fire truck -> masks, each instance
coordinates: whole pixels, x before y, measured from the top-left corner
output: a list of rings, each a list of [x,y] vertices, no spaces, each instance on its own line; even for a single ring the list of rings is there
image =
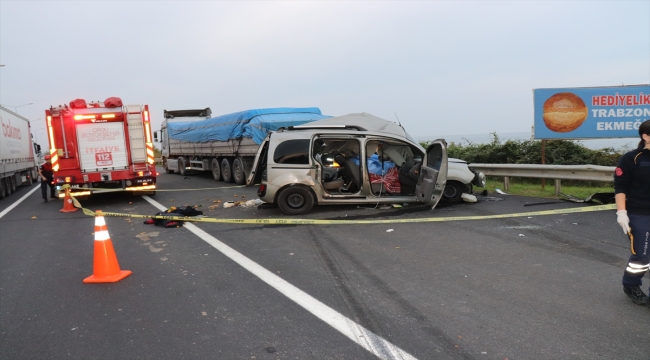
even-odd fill
[[[123,105],[121,98],[111,97],[102,102],[90,102],[80,99],[73,100],[69,104],[52,107],[45,111],[51,159],[54,172],[54,181],[60,197],[64,197],[63,185],[70,184],[72,196],[85,197],[95,193],[119,191],[130,191],[136,194],[155,194],[156,186],[156,173],[149,112],[148,105]]]

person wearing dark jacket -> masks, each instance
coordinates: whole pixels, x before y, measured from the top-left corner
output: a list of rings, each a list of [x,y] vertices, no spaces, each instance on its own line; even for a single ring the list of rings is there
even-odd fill
[[[629,239],[631,254],[622,281],[625,294],[636,304],[650,306],[648,297],[641,288],[643,276],[650,268],[650,186],[650,120],[646,120],[639,126],[639,134],[641,138],[638,148],[623,155],[620,159],[616,168],[614,180],[615,190],[615,198],[617,210],[617,221]]]
[[[41,184],[40,184],[42,196],[44,200],[44,202],[48,202],[47,193],[47,189],[49,185],[50,191],[50,198],[57,199],[55,195],[55,188],[53,182],[53,171],[51,163],[51,155],[45,155],[44,157],[45,163],[41,165],[38,169],[38,173],[41,179]]]

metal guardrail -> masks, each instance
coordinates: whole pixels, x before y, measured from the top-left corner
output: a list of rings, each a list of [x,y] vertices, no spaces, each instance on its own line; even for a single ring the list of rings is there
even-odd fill
[[[509,177],[555,179],[555,186],[556,194],[559,194],[561,185],[560,180],[573,180],[594,181],[613,182],[615,167],[592,165],[552,165],[530,164],[485,164],[473,163],[468,166],[476,171],[481,171],[487,176],[504,176],[504,187],[506,191],[509,189]]]
[[[504,190],[509,190],[509,177],[515,177],[530,178],[555,179],[556,195],[560,192],[561,185],[560,180],[573,180],[594,181],[613,182],[613,178],[615,167],[592,165],[552,165],[530,164],[488,164],[472,163],[468,166],[476,171],[482,172],[487,176],[504,176]],[[162,158],[155,158],[157,164],[162,164]]]

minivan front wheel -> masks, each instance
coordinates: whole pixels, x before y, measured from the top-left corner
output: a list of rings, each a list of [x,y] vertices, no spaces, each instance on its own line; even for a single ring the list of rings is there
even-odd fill
[[[447,200],[454,201],[458,201],[461,197],[462,193],[467,192],[467,186],[457,181],[448,181],[444,189],[443,194],[443,198]]]
[[[289,215],[300,215],[305,214],[310,211],[314,204],[314,199],[309,189],[302,186],[289,186],[281,191],[277,199],[278,206],[283,213]]]

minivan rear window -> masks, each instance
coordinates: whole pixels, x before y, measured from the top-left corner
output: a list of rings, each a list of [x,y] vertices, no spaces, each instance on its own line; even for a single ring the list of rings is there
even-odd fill
[[[281,143],[276,147],[273,157],[275,163],[280,164],[309,164],[309,155],[308,157],[310,141],[309,139],[301,139],[297,140],[288,140]]]

